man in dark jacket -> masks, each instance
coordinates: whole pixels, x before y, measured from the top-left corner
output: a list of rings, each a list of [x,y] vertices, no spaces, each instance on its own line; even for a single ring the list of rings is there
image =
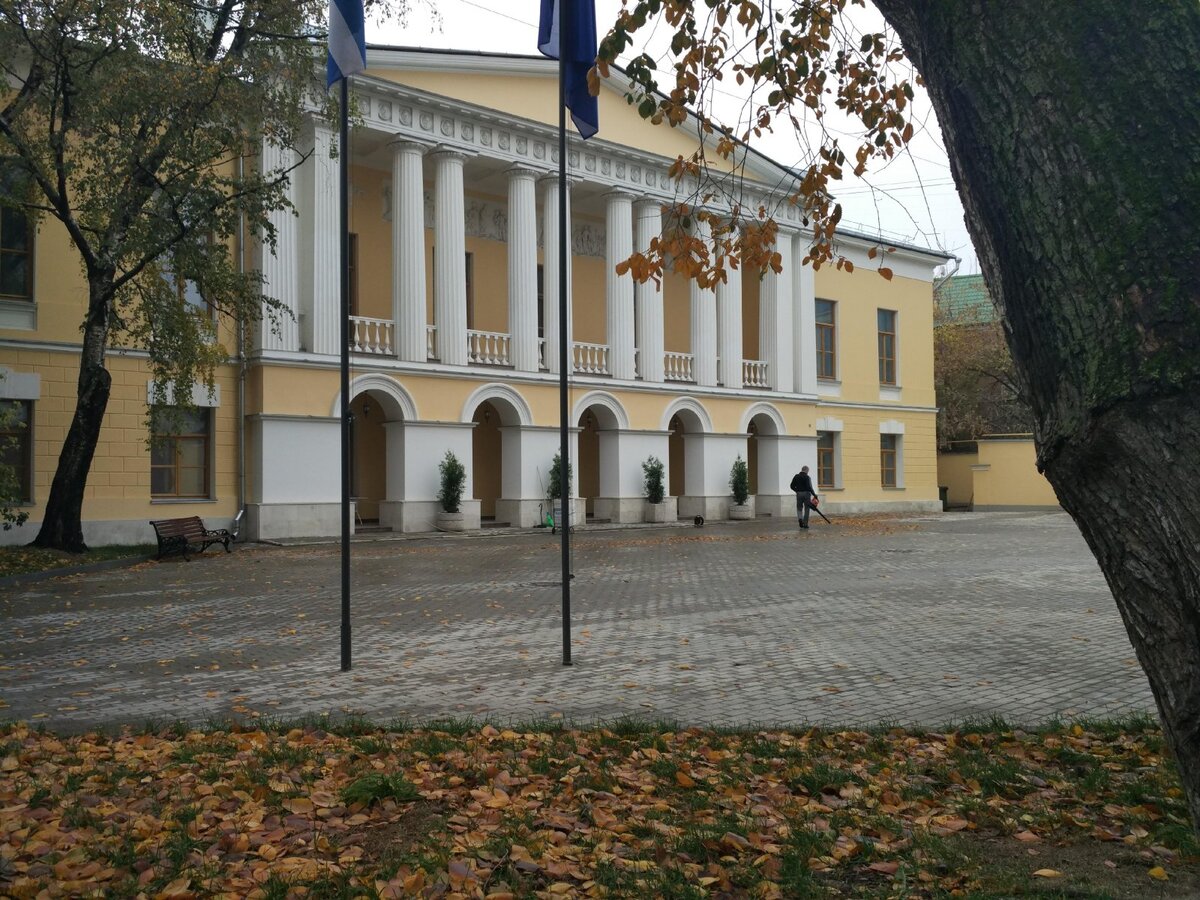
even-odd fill
[[[797,496],[797,512],[800,528],[805,529],[809,528],[809,520],[813,499],[817,496],[810,476],[808,466],[803,466],[800,472],[793,477],[790,486]]]

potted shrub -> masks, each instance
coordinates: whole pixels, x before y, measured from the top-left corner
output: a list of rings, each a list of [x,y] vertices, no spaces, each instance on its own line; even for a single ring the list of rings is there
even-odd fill
[[[556,452],[553,458],[549,473],[547,488],[547,496],[553,510],[554,526],[555,530],[564,524],[565,517],[563,511],[565,509],[570,510],[572,504],[568,501],[562,501],[564,483],[568,486],[567,493],[569,493],[569,487],[571,480],[572,467],[568,464],[566,468],[565,480],[562,472],[563,468],[560,452]],[[572,516],[571,526],[575,526],[574,516]]]
[[[440,488],[438,498],[440,506],[436,519],[436,528],[445,531],[465,531],[465,518],[461,508],[461,502],[465,487],[466,474],[465,469],[452,451],[447,451],[439,466],[440,480]]]
[[[675,504],[666,502],[664,481],[665,467],[661,460],[654,456],[649,456],[642,465],[644,476],[644,493],[646,498],[645,515],[645,521],[653,523],[663,523],[671,521],[675,518],[671,508]]]
[[[749,501],[749,484],[747,463],[739,455],[732,466],[729,482],[733,499],[729,514],[731,519],[740,520],[747,520],[753,518],[753,508]]]

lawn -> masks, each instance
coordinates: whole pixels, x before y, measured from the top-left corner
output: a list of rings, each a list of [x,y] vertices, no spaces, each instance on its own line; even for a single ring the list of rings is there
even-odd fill
[[[90,549],[80,555],[26,546],[0,547],[0,578],[10,576],[44,572],[62,568],[72,568],[117,559],[145,557],[155,552],[155,545],[118,545]]]
[[[361,722],[280,724],[263,730],[150,728],[113,735],[58,736],[13,723],[0,731],[0,895],[150,897],[661,897],[1192,897],[1200,895],[1200,862],[1177,777],[1156,724],[1138,719],[1021,731],[999,722],[949,731],[715,731],[626,722],[578,731],[548,724],[507,729],[472,722],[380,727]]]

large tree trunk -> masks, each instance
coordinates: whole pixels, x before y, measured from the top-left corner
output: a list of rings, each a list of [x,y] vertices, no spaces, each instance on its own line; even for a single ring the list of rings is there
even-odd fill
[[[1178,761],[1194,822],[1200,822],[1200,393],[1200,5],[1193,0],[1094,0],[1055,7],[1031,0],[875,0],[927,82],[987,284],[1004,313],[1009,342],[1033,407],[1040,465],[1097,557],[1151,685],[1168,737]]]
[[[111,273],[89,276],[89,314],[84,324],[76,407],[59,459],[41,528],[32,545],[78,553],[87,550],[82,531],[82,507],[87,480],[110,395],[111,376],[105,367],[112,288]]]

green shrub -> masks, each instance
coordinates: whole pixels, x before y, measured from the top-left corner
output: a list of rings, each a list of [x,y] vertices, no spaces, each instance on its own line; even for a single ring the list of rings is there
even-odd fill
[[[737,505],[745,505],[749,496],[748,468],[746,462],[739,455],[731,468],[730,485],[732,494]]]
[[[648,502],[655,504],[662,503],[665,497],[664,474],[664,465],[661,460],[654,456],[649,456],[642,465],[644,473],[644,492]]]
[[[562,493],[562,462],[560,452],[555,452],[549,474],[548,483],[548,491],[547,495],[550,500],[558,499]],[[566,468],[566,480],[569,485],[571,477],[572,467],[568,464]]]
[[[441,483],[438,498],[444,511],[448,513],[458,513],[465,486],[465,469],[452,451],[447,451],[443,460],[439,465]]]

